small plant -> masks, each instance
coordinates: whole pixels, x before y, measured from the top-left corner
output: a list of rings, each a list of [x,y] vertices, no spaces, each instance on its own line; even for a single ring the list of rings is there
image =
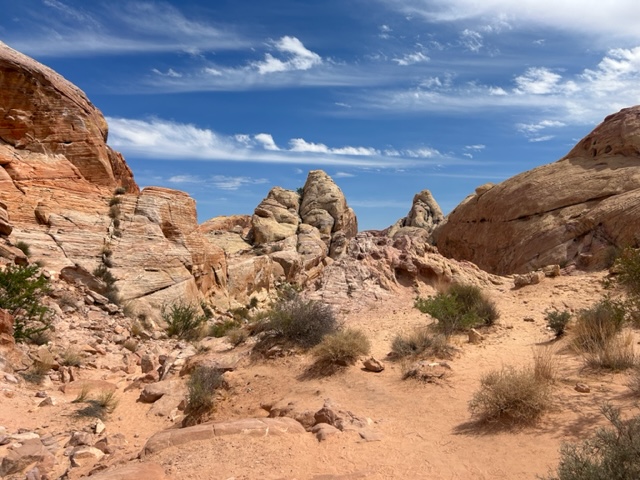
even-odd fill
[[[107,266],[103,264],[99,264],[92,272],[94,276],[100,279],[108,286],[113,286],[117,280],[109,270]]]
[[[237,327],[228,331],[226,335],[227,339],[232,346],[236,347],[242,344],[246,341],[248,337],[248,333],[244,328]]]
[[[580,352],[590,352],[602,350],[608,341],[620,332],[623,326],[625,318],[625,309],[624,304],[606,297],[590,308],[582,310],[578,313],[576,325],[573,329],[573,339],[572,344],[575,349]]]
[[[336,332],[339,326],[334,313],[330,306],[321,302],[312,300],[304,300],[297,295],[292,299],[277,302],[270,312],[266,328],[272,331],[280,338],[295,345],[305,348],[309,348],[319,344],[326,335]]]
[[[587,366],[593,369],[603,369],[615,371],[622,371],[633,367],[636,363],[636,358],[634,350],[634,341],[632,335],[629,333],[625,335],[619,334],[610,338],[601,346],[594,347],[585,354],[585,361]]]
[[[257,307],[259,302],[258,298],[254,296],[252,297],[251,297],[248,305],[247,306],[248,309],[252,309]]]
[[[109,202],[109,206],[119,205],[121,202],[121,198],[116,196],[115,196],[111,198]]]
[[[640,396],[640,365],[636,364],[631,372],[627,385],[634,395]]]
[[[82,357],[78,351],[70,348],[62,352],[60,356],[60,364],[64,366],[71,366],[78,367],[82,365]]]
[[[316,364],[345,366],[352,365],[361,357],[369,354],[371,347],[370,341],[362,331],[348,328],[325,336],[322,340],[311,352],[315,359]]]
[[[217,322],[210,325],[208,335],[217,338],[221,338],[225,336],[232,330],[239,328],[240,324],[236,319],[226,319],[221,322]]]
[[[621,418],[620,410],[609,405],[604,405],[601,409],[602,413],[612,426],[608,428],[599,428],[593,438],[586,440],[579,444],[565,444],[561,447],[559,464],[554,475],[547,477],[547,480],[628,480],[640,478],[640,416],[633,417],[625,421]]]
[[[84,384],[81,390],[78,394],[77,397],[70,403],[85,403],[88,399],[90,391],[90,389],[85,385]]]
[[[449,359],[453,357],[454,348],[449,344],[445,335],[439,334],[435,335],[424,327],[420,327],[409,333],[396,335],[392,342],[391,349],[392,355],[396,358],[427,356],[431,356],[443,359]]]
[[[175,336],[182,339],[191,340],[196,340],[202,337],[202,329],[207,319],[199,313],[197,306],[182,302],[178,302],[168,306],[162,306],[161,315],[163,319],[167,324],[167,334],[170,336]]]
[[[200,304],[201,309],[203,312],[206,319],[209,320],[213,317],[214,313],[210,306],[208,305],[203,301]]]
[[[84,387],[79,396],[74,401],[74,403],[87,403],[88,405],[77,412],[77,416],[90,417],[94,417],[104,419],[113,412],[119,403],[119,401],[114,391],[102,391],[95,399],[88,399],[88,391],[85,395]]]
[[[614,269],[618,272],[617,281],[623,288],[627,296],[626,306],[632,320],[636,326],[640,326],[640,249],[626,248],[617,259],[615,263]]]
[[[115,204],[110,206],[108,216],[112,219],[117,219],[121,216],[121,212],[120,208],[118,204]]]
[[[219,370],[215,368],[200,366],[193,371],[187,383],[188,395],[187,404],[185,410],[186,417],[184,421],[184,426],[194,425],[202,422],[213,409],[215,402],[216,391],[224,385],[224,381]]]
[[[249,316],[249,311],[247,307],[242,306],[242,307],[235,308],[231,310],[230,311],[236,321],[247,320],[248,320]]]
[[[135,339],[131,338],[128,338],[122,345],[123,347],[133,353],[137,351],[138,347],[138,343]]]
[[[20,342],[30,339],[34,339],[38,334],[43,333],[51,328],[51,314],[49,309],[42,304],[42,299],[50,290],[49,280],[40,273],[36,265],[22,266],[8,264],[4,270],[0,270],[0,308],[7,310],[14,318],[14,337],[16,341]]]
[[[125,194],[127,190],[126,189],[124,186],[119,186],[113,191],[114,195],[121,195]]]
[[[58,305],[62,308],[66,307],[70,307],[74,309],[78,306],[76,304],[76,300],[71,294],[67,293],[64,293],[58,300]]]
[[[557,360],[554,351],[550,346],[545,348],[539,348],[534,351],[534,376],[537,381],[541,382],[554,383],[557,373]]]
[[[547,410],[551,404],[550,388],[548,383],[540,381],[536,376],[534,369],[528,368],[517,369],[512,367],[505,367],[501,369],[490,372],[482,377],[480,388],[473,396],[469,404],[469,408],[472,414],[478,417],[480,421],[505,421],[512,424],[524,424],[531,423],[539,418],[543,412]]]
[[[478,287],[470,285],[453,284],[444,292],[440,293],[433,297],[416,299],[415,305],[421,312],[426,313],[438,320],[435,329],[446,335],[450,335],[458,331],[464,331],[480,325],[491,325],[499,318],[499,314],[493,302],[488,299]]]
[[[23,254],[27,257],[29,257],[31,253],[29,244],[23,241],[18,241],[15,243],[15,247],[22,251]]]
[[[557,310],[551,310],[547,311],[545,317],[547,322],[547,326],[555,333],[556,337],[560,337],[565,333],[566,327],[571,317],[571,313],[567,310],[561,312]]]

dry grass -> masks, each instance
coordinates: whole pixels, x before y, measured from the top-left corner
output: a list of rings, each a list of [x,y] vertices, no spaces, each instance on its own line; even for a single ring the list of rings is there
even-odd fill
[[[539,418],[551,405],[551,395],[549,382],[538,379],[533,368],[525,368],[503,367],[502,369],[492,371],[482,377],[480,388],[473,396],[469,404],[470,411],[482,422],[504,421],[510,424],[530,424]]]
[[[392,355],[396,358],[417,357],[434,357],[442,359],[451,359],[455,350],[453,346],[449,344],[447,336],[443,334],[434,334],[425,327],[419,327],[407,334],[399,334],[392,340],[391,351]]]
[[[634,349],[634,341],[633,336],[629,331],[625,334],[619,334],[609,339],[602,345],[596,345],[589,351],[584,354],[586,366],[593,369],[602,369],[616,371],[622,371],[633,367],[637,364]]]
[[[640,396],[640,365],[636,364],[632,370],[628,380],[627,385],[634,395]]]
[[[608,341],[620,332],[624,323],[625,310],[623,305],[615,301],[608,298],[604,298],[589,309],[586,309],[579,312],[575,326],[572,330],[573,336],[571,344],[574,349],[580,353],[588,353],[602,349]]]
[[[371,345],[369,340],[362,331],[354,329],[344,329],[332,334],[325,336],[321,342],[310,352],[315,358],[316,364],[348,366],[353,364],[362,356],[368,355],[370,351]]]
[[[535,349],[533,354],[534,364],[534,377],[541,382],[553,383],[557,377],[558,363],[555,351],[552,347],[548,346],[536,349]]]

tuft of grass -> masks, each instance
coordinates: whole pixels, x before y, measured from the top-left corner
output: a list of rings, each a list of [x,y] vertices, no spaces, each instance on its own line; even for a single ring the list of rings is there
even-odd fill
[[[182,339],[189,340],[197,340],[203,336],[203,327],[207,319],[199,313],[197,306],[182,302],[178,302],[168,306],[165,304],[162,308],[161,313],[162,318],[167,324],[167,334],[170,336],[175,336]]]
[[[26,242],[22,241],[18,241],[15,243],[15,247],[22,251],[22,252],[27,258],[31,255],[30,245]]]
[[[571,318],[571,313],[567,310],[561,311],[555,310],[551,310],[546,312],[545,318],[547,322],[547,326],[555,333],[556,337],[560,337],[565,333],[567,325]]]
[[[434,334],[425,327],[420,327],[407,334],[397,334],[392,341],[391,350],[393,357],[397,358],[429,356],[445,359],[451,359],[455,348],[449,344],[446,336],[442,334]]]
[[[603,349],[607,342],[621,331],[625,320],[625,309],[623,304],[610,298],[605,297],[590,308],[582,310],[578,313],[576,325],[573,329],[573,334],[572,345],[576,351],[589,353]]]
[[[211,367],[199,366],[192,373],[187,383],[188,395],[185,411],[186,416],[184,422],[184,426],[187,426],[202,423],[213,409],[215,405],[215,397],[217,390],[224,385],[224,381],[219,370]]]
[[[247,340],[248,336],[248,332],[244,329],[240,327],[236,327],[228,331],[226,335],[227,339],[232,346],[236,347],[242,344]]]
[[[534,351],[533,360],[534,358],[534,367],[533,371],[535,379],[540,382],[553,383],[556,379],[558,368],[558,362],[552,347],[546,346],[548,347],[539,348]]]
[[[436,330],[445,335],[450,335],[456,332],[465,331],[480,325],[492,325],[500,316],[494,303],[476,286],[460,284],[452,284],[447,290],[429,298],[417,298],[414,305],[422,312],[430,315],[438,321],[435,325]]]
[[[92,399],[88,398],[88,393],[84,394],[84,388],[78,397],[74,400],[74,403],[85,403],[88,405],[75,413],[79,416],[86,417],[95,417],[103,420],[114,411],[119,403],[119,400],[114,391],[103,391],[99,393],[97,397]]]
[[[304,300],[296,294],[292,299],[278,301],[269,313],[269,318],[265,326],[267,330],[271,330],[276,336],[285,341],[304,348],[310,348],[320,343],[325,336],[338,331],[339,325],[334,313],[330,306],[322,302],[311,300]]]
[[[69,348],[61,353],[60,358],[60,364],[64,366],[71,366],[78,367],[82,365],[82,356],[78,351],[71,348]]]
[[[610,423],[611,427],[598,428],[593,437],[578,444],[564,444],[560,451],[560,461],[555,473],[545,478],[548,480],[611,480],[616,479],[623,480],[640,479],[640,415],[624,421],[621,417],[620,410],[606,404],[601,407],[601,412]]]
[[[635,396],[640,396],[640,365],[636,363],[632,370],[627,383],[628,387]]]
[[[502,421],[512,424],[530,424],[539,418],[551,405],[550,387],[548,383],[537,378],[533,368],[525,368],[503,367],[502,369],[492,371],[482,376],[479,390],[475,392],[469,404],[470,412],[483,422]]]
[[[315,358],[315,364],[344,366],[353,365],[361,357],[369,354],[371,347],[370,341],[361,330],[348,328],[325,336],[319,344],[310,352]]]
[[[124,342],[122,346],[126,349],[133,353],[137,351],[139,345],[137,341],[133,338],[129,338]]]
[[[240,327],[240,322],[235,319],[227,319],[221,322],[214,323],[209,326],[209,330],[208,335],[217,338],[221,338],[227,335],[231,331]]]
[[[627,296],[626,307],[630,317],[636,327],[640,327],[640,249],[625,248],[615,261],[614,270],[619,273],[616,279],[617,283],[622,286]]]
[[[587,366],[593,369],[602,369],[611,370],[616,372],[626,370],[635,366],[637,362],[636,356],[634,350],[634,342],[633,337],[630,333],[624,334],[619,334],[607,340],[603,345],[599,345],[591,349],[585,353],[585,362]]]
[[[90,391],[90,390],[85,384],[81,390],[78,395],[71,403],[85,403],[88,399]]]

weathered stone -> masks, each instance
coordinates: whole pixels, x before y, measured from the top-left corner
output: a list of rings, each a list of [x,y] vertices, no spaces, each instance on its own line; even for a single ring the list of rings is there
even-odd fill
[[[72,452],[71,457],[71,464],[75,467],[83,466],[92,464],[96,463],[102,459],[106,455],[100,449],[90,446],[80,446],[75,448]]]
[[[329,424],[325,423],[318,423],[311,428],[311,433],[313,433],[319,441],[325,441],[330,437],[341,432],[339,429]]]
[[[366,418],[358,416],[349,411],[342,409],[330,400],[326,400],[322,408],[314,414],[316,424],[321,423],[325,423],[333,426],[342,431],[347,430],[354,430],[366,427],[369,425],[369,420]]]
[[[12,315],[7,311],[3,309],[0,309],[0,334],[5,334],[13,338],[14,324],[14,319]]]
[[[590,393],[590,387],[587,385],[583,383],[577,383],[574,388],[577,392],[582,393]]]
[[[376,372],[382,372],[385,368],[384,364],[380,361],[374,358],[375,357],[370,357],[363,362],[364,367],[367,371]]]
[[[13,226],[10,224],[8,214],[6,208],[6,204],[0,201],[0,235],[9,236],[13,230]]]
[[[169,480],[163,469],[160,465],[153,463],[129,463],[129,464],[104,471],[95,474],[90,477],[93,480]]]
[[[42,443],[38,438],[26,441],[22,446],[9,451],[0,464],[0,477],[18,473],[31,465],[35,464],[40,471],[47,472],[52,468],[55,460],[53,456]]]
[[[168,380],[144,386],[145,387],[141,392],[138,400],[143,403],[153,403],[166,394],[174,394],[178,392],[184,391],[184,388],[180,382],[175,380]]]
[[[474,195],[455,208],[433,233],[439,250],[445,256],[472,261],[486,271],[499,274],[522,273],[549,265],[575,262],[581,267],[604,268],[610,260],[612,248],[638,244],[637,227],[640,217],[640,106],[634,106],[609,116],[560,160],[510,178],[479,195]]]
[[[483,335],[475,329],[473,328],[469,330],[468,335],[469,343],[474,344],[480,344],[484,339],[484,335]]]
[[[298,213],[300,196],[295,192],[277,187],[270,190],[267,196],[256,208],[252,220],[252,232],[254,244],[259,245],[279,241],[296,234],[298,225],[300,221]]]
[[[399,220],[394,226],[390,228],[388,234],[392,237],[399,233],[402,234],[406,233],[405,227],[414,228],[419,228],[424,230],[430,235],[437,225],[443,222],[445,218],[438,204],[429,190],[423,190],[414,196],[411,209],[406,217]]]
[[[524,274],[518,275],[514,275],[514,284],[516,288],[520,288],[525,286],[539,284],[545,277],[545,273],[542,271],[536,271]]]

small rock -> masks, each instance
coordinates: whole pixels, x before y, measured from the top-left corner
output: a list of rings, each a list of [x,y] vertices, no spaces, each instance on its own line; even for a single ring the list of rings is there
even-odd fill
[[[40,398],[46,398],[48,396],[46,391],[38,391],[37,393],[36,391],[35,397]]]
[[[39,407],[52,406],[56,405],[56,402],[54,398],[50,397],[46,397],[45,399],[41,401],[38,405]]]
[[[358,432],[361,438],[366,442],[374,442],[381,441],[383,437],[384,436],[380,433],[370,429],[363,429]]]
[[[525,317],[523,320],[526,322],[534,322],[535,320],[534,318],[530,317]]]
[[[93,428],[95,433],[99,435],[100,434],[104,432],[106,428],[105,424],[99,419],[98,419],[95,424]]]
[[[577,383],[574,388],[577,392],[582,393],[590,393],[590,387],[587,385],[583,383]]]
[[[5,373],[4,376],[5,381],[12,384],[18,384],[19,382],[19,381],[14,375],[7,373]]]
[[[483,335],[476,330],[476,329],[472,328],[468,333],[468,335],[469,343],[474,344],[480,344],[484,339],[484,335]]]
[[[369,358],[363,362],[364,368],[365,370],[373,372],[382,372],[385,368],[384,364],[380,361],[374,358],[375,357],[371,357]]]
[[[77,467],[100,461],[105,455],[102,451],[97,448],[89,446],[81,446],[74,449],[71,457],[71,464],[75,467]]]
[[[319,423],[312,427],[311,432],[316,435],[317,441],[323,441],[331,436],[336,434],[340,432],[338,428],[326,423]]]

